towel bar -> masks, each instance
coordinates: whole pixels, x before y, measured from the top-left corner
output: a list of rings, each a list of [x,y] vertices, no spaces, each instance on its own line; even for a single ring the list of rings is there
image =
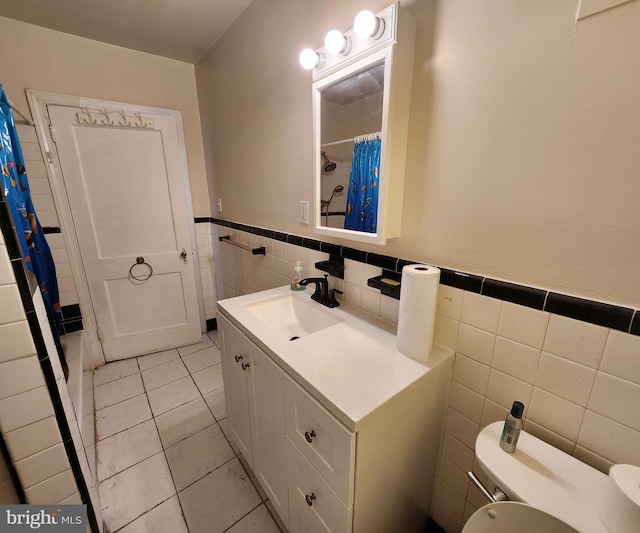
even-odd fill
[[[220,236],[219,239],[220,241],[224,241],[232,245],[243,249],[249,251],[254,255],[266,255],[266,251],[264,246],[253,248],[248,245],[237,242],[232,241],[230,235]]]

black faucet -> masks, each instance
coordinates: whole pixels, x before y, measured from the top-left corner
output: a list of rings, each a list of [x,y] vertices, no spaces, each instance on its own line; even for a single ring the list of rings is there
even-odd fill
[[[335,296],[335,293],[343,294],[341,290],[333,289],[329,290],[328,283],[328,274],[323,277],[307,278],[300,280],[299,284],[305,286],[311,283],[315,284],[315,290],[311,297],[315,301],[330,308],[334,308],[340,305]]]

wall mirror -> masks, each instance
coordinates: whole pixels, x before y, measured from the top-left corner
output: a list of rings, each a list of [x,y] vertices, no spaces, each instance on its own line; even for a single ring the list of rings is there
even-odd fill
[[[376,15],[382,28],[377,36],[361,37],[352,31],[344,33],[347,53],[329,54],[324,46],[315,52],[319,62],[313,70],[315,217],[315,232],[344,239],[380,244],[400,235],[404,174],[414,47],[415,23],[413,16],[396,3]]]

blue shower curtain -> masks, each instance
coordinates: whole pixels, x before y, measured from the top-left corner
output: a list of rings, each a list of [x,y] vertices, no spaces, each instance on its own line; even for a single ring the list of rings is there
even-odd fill
[[[43,298],[58,350],[60,353],[59,340],[61,313],[55,268],[50,249],[46,241],[32,203],[24,161],[11,107],[0,83],[0,173],[2,190],[11,213],[27,269],[35,274]]]
[[[355,144],[353,152],[351,171],[349,181],[344,229],[373,233],[377,232],[378,196],[381,140],[378,138],[371,140],[362,141]]]

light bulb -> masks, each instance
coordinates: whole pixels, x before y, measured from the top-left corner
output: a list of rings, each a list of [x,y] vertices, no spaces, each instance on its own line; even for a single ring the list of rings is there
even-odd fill
[[[357,14],[354,20],[354,31],[359,38],[367,38],[372,37],[376,39],[380,38],[384,30],[384,20],[376,16],[370,10],[363,10]]]
[[[350,48],[350,40],[339,31],[334,29],[328,32],[325,38],[325,48],[329,53],[334,54],[341,54],[345,55],[349,52]]]
[[[304,48],[301,52],[299,56],[299,61],[301,66],[306,70],[310,70],[318,66],[320,63],[321,58],[319,54],[313,50],[309,48]]]

